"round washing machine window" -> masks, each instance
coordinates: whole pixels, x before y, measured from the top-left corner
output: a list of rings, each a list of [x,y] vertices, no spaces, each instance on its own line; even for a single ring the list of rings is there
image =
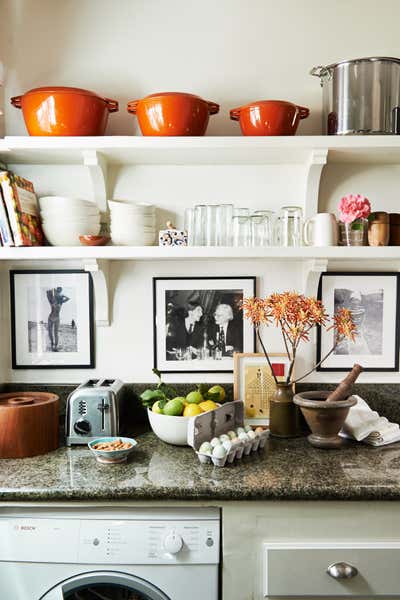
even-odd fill
[[[104,571],[99,571],[95,572],[85,573],[61,582],[46,593],[40,600],[172,600],[166,594],[149,582],[131,575],[124,573]]]

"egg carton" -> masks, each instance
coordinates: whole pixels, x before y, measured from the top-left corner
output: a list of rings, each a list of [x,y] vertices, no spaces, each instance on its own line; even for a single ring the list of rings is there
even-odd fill
[[[188,443],[195,451],[201,464],[213,464],[218,467],[222,467],[233,462],[258,450],[264,448],[269,432],[265,430],[258,432],[252,440],[230,439],[232,445],[226,454],[221,458],[204,453],[199,451],[204,442],[212,442],[216,438],[223,435],[228,435],[228,432],[235,431],[239,428],[245,430],[244,423],[244,406],[242,402],[238,401],[234,401],[225,404],[214,410],[198,415],[190,420],[188,432]]]

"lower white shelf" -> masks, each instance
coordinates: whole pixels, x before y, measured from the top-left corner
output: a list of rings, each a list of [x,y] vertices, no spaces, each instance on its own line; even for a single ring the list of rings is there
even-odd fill
[[[392,261],[400,260],[400,246],[396,247],[280,247],[167,247],[150,246],[146,247],[112,246],[98,246],[96,247],[36,247],[0,248],[0,260],[8,261],[67,260],[84,260],[88,259],[111,260],[134,260],[138,261],[155,260],[225,260],[252,259],[286,261],[301,261],[318,259],[341,261]],[[368,265],[363,264],[363,269]]]

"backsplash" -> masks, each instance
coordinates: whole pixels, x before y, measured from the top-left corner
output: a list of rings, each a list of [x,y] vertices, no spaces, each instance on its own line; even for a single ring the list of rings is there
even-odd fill
[[[400,423],[400,384],[368,384],[354,384],[354,392],[366,400],[372,409],[377,411],[381,415],[387,417],[390,421]],[[39,391],[56,393],[60,398],[60,414],[65,416],[65,408],[67,396],[79,385],[38,383],[31,384],[19,383],[11,384],[7,383],[0,385],[0,392],[21,391]],[[133,383],[124,385],[124,393],[130,396],[134,407],[137,424],[147,424],[146,413],[139,399],[140,394],[149,387],[153,387],[154,383]],[[297,384],[296,388],[298,392],[309,390],[330,390],[335,388],[337,384],[330,384],[308,383],[306,384]],[[180,383],[173,384],[179,395],[184,396],[193,389],[193,384]],[[224,384],[228,401],[233,399],[233,384]]]

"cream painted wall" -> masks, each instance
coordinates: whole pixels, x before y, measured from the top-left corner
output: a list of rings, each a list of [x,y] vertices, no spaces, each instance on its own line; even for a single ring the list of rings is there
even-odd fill
[[[220,114],[210,119],[208,135],[238,135],[238,125],[228,120],[228,109],[257,98],[283,98],[311,107],[311,117],[302,123],[299,134],[320,134],[321,92],[318,81],[307,74],[312,66],[347,58],[372,55],[398,55],[398,26],[400,6],[397,0],[333,0],[327,3],[316,0],[287,0],[284,4],[263,0],[139,0],[3,0],[0,28],[0,57],[5,65],[5,121],[7,135],[26,135],[21,113],[9,105],[8,98],[40,85],[73,85],[90,89],[120,101],[121,111],[110,117],[108,134],[128,135],[137,133],[136,121],[125,112],[126,101],[157,91],[176,90],[193,92],[221,104]],[[149,381],[152,364],[152,331],[151,278],[155,275],[259,275],[259,293],[302,287],[302,274],[297,264],[222,261],[190,263],[114,263],[111,270],[112,327],[97,330],[97,375],[118,376],[128,381]],[[171,215],[180,225],[183,208],[199,201],[212,203],[230,200],[237,205],[278,209],[283,203],[300,203],[303,193],[304,173],[300,166],[259,167],[246,166],[182,167],[139,166],[115,167],[110,172],[110,196],[132,200],[151,201],[158,205],[160,226]],[[324,170],[320,196],[320,210],[334,210],[342,192],[360,192],[366,194],[376,206],[392,210],[398,206],[398,167],[333,165]],[[78,166],[37,167],[18,165],[17,172],[34,180],[38,194],[72,194],[90,197],[89,180],[83,168]],[[11,371],[8,351],[8,274],[2,273],[2,295],[6,302],[1,329],[0,378],[10,381],[78,381],[89,375],[88,371]],[[399,374],[363,374],[363,381],[400,381]],[[338,380],[341,374],[313,375],[311,379]],[[313,349],[311,345],[303,352],[305,366],[312,359]],[[272,346],[275,351],[281,350],[278,337],[272,335]],[[231,376],[209,375],[208,380],[231,380]],[[187,375],[185,379],[202,380],[206,377]]]

